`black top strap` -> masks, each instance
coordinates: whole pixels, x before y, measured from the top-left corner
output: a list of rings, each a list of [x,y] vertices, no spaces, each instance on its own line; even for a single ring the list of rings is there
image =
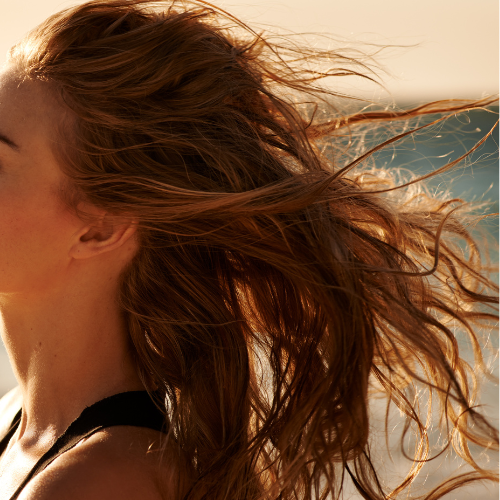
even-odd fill
[[[15,500],[29,481],[53,462],[58,456],[74,447],[82,440],[107,427],[121,425],[150,428],[161,432],[166,432],[166,420],[164,414],[154,403],[147,391],[134,391],[117,394],[102,400],[84,409],[81,414],[56,441],[53,445],[39,460],[10,499]],[[8,434],[0,444],[5,447],[19,425],[21,414],[20,410]]]
[[[21,419],[22,411],[21,408],[15,416],[13,420],[9,429],[5,435],[0,441],[0,457],[1,457],[8,445],[12,437],[16,431]]]

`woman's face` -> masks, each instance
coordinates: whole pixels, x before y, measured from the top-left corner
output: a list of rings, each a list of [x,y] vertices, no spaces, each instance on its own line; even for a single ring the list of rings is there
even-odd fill
[[[64,110],[57,102],[45,84],[31,81],[21,81],[12,66],[0,71],[0,296],[11,293],[41,293],[49,287],[54,286],[64,273],[70,260],[68,253],[69,246],[81,223],[65,208],[58,195],[63,175],[51,150],[57,139],[56,129],[64,114]]]

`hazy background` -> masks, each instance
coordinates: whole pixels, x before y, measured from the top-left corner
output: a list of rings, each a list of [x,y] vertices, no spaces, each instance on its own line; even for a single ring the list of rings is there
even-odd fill
[[[392,45],[377,56],[377,61],[387,72],[380,75],[387,92],[356,78],[343,79],[336,89],[376,100],[394,99],[399,105],[443,98],[475,98],[498,93],[498,27],[499,9],[497,0],[420,0],[416,3],[405,0],[343,0],[293,0],[283,1],[265,0],[241,1],[233,0],[216,3],[250,24],[266,25],[296,32],[331,33],[337,41],[331,48],[352,47],[359,41],[368,43],[366,50],[373,52],[376,45]],[[393,166],[403,165],[421,173],[444,164],[470,148],[496,121],[497,115],[474,112],[467,117],[448,121],[442,131],[448,139],[427,139],[402,150],[391,160],[380,156],[380,161]],[[435,179],[434,185],[444,189],[450,186],[455,194],[474,200],[485,194],[498,208],[498,131],[469,164],[451,174]],[[4,61],[6,52],[27,31],[56,11],[79,2],[52,0],[0,0],[0,64]],[[447,496],[448,500],[492,500],[498,498],[498,488],[475,486]],[[0,344],[0,396],[15,384],[5,352]],[[486,384],[482,402],[488,406],[488,412],[498,423],[498,387]],[[427,484],[433,484],[457,468],[457,461],[448,460],[431,467],[435,472],[428,477]],[[387,470],[408,469],[408,462],[403,463],[395,452],[395,465],[386,462]],[[489,232],[498,239],[498,228],[494,225]],[[311,37],[311,43],[325,44],[325,40]],[[496,454],[491,454],[489,459],[496,460]],[[381,426],[374,418],[374,427]]]
[[[249,22],[267,24],[298,32],[326,32],[350,40],[360,40],[383,45],[421,45],[410,49],[389,49],[381,54],[379,60],[393,73],[394,79],[387,78],[386,84],[397,99],[417,98],[428,99],[458,97],[479,97],[483,93],[496,93],[498,89],[498,0],[421,0],[417,1],[401,0],[289,0],[285,1],[267,0],[257,0],[247,1],[229,0],[213,2]],[[0,59],[9,47],[27,31],[53,13],[63,8],[80,2],[53,0],[0,0]],[[359,81],[352,84],[361,85]]]

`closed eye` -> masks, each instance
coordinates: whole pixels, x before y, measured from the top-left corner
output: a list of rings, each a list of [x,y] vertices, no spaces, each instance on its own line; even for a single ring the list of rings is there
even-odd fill
[[[19,151],[20,148],[19,147],[16,143],[3,134],[0,134],[0,143],[3,143],[10,147],[16,151]]]

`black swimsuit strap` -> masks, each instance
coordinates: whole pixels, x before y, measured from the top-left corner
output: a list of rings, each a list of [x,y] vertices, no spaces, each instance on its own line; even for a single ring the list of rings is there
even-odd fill
[[[146,391],[136,391],[117,394],[102,400],[84,409],[81,414],[56,441],[53,445],[39,460],[10,499],[15,500],[29,481],[53,462],[58,456],[76,446],[79,442],[106,427],[122,425],[148,428],[162,432],[166,432],[166,422],[165,417]],[[2,444],[11,438],[19,424],[21,414],[21,410],[14,420],[14,424],[6,437],[2,440]]]
[[[9,429],[0,442],[0,458],[7,447],[19,424],[21,419],[22,411],[21,408],[17,413],[13,420]]]

